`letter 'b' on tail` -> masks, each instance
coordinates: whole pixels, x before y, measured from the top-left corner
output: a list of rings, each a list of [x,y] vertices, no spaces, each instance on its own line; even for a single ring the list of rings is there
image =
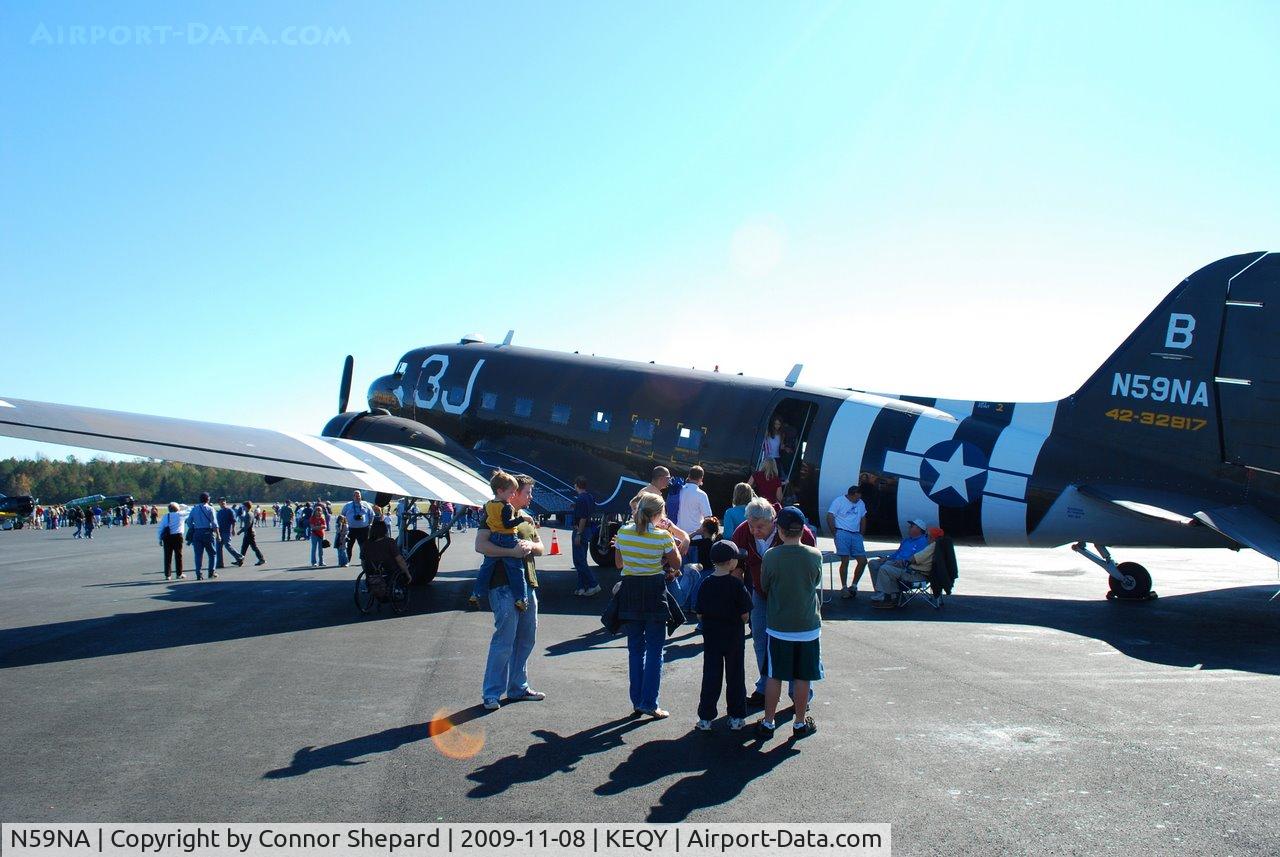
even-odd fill
[[[1070,434],[1118,438],[1118,444],[1214,462],[1224,461],[1280,473],[1280,253],[1256,252],[1225,258],[1200,269],[1178,285],[1077,392],[1062,404],[1069,416],[1062,427]]]

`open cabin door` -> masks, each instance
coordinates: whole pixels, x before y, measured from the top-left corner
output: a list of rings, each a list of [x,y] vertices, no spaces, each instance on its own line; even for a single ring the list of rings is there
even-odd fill
[[[820,404],[817,399],[789,392],[778,392],[773,400],[759,431],[759,444],[755,469],[760,468],[766,455],[776,451],[779,474],[784,483],[783,497],[786,503],[800,506],[812,523],[817,524],[818,488],[817,472],[820,463],[811,442],[818,422]]]
[[[1222,430],[1223,457],[1226,462],[1280,473],[1280,434],[1275,429],[1280,423],[1280,254],[1271,253],[1262,257],[1231,280],[1224,314],[1223,333],[1215,383]]]

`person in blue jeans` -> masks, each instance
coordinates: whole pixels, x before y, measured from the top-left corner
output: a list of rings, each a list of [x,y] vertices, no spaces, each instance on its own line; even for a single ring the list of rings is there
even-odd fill
[[[572,593],[576,596],[594,596],[602,590],[589,565],[588,554],[588,546],[594,535],[592,520],[596,505],[593,495],[587,490],[588,484],[585,477],[579,475],[574,484],[578,492],[572,510],[572,558],[574,567],[578,577],[578,588]]]
[[[236,566],[242,566],[244,561],[243,556],[231,547],[231,540],[236,522],[236,516],[234,510],[230,508],[225,497],[221,497],[219,501],[219,507],[216,512],[217,523],[220,537],[217,546],[217,566],[220,570],[225,567],[224,551],[230,553]]]
[[[216,578],[216,559],[217,527],[215,511],[209,502],[209,496],[207,492],[199,494],[200,503],[190,510],[187,519],[190,535],[190,540],[195,552],[196,580],[203,580],[202,568],[204,556],[207,552],[209,562],[208,567],[209,579]]]
[[[508,701],[537,701],[545,699],[545,693],[530,688],[527,663],[535,644],[537,624],[537,580],[534,558],[543,555],[543,548],[535,525],[525,517],[516,527],[516,541],[513,547],[503,547],[494,543],[489,530],[482,526],[476,533],[475,550],[486,558],[508,558],[522,561],[520,571],[527,589],[526,609],[516,609],[516,597],[507,580],[507,565],[502,563],[495,566],[489,578],[489,599],[494,618],[494,630],[490,643],[482,685],[482,700],[486,710],[498,710],[504,693]],[[510,499],[511,505],[519,511],[532,501],[533,480],[526,475],[515,476],[517,489]]]
[[[495,497],[484,505],[485,520],[484,528],[489,534],[490,541],[499,548],[513,549],[517,544],[516,528],[524,518],[510,500],[519,488],[517,478],[499,469],[493,472],[490,482]],[[478,608],[480,600],[487,595],[490,588],[490,579],[496,567],[503,564],[506,568],[506,578],[515,598],[514,604],[517,610],[527,610],[527,589],[522,572],[522,560],[511,556],[494,557],[486,555],[478,572],[469,601],[471,608]]]
[[[664,501],[660,495],[644,491],[637,497],[633,521],[619,529],[616,539],[615,561],[622,574],[615,591],[618,596],[618,618],[624,622],[628,639],[630,699],[634,712],[665,719],[670,713],[660,707],[660,687],[668,614],[666,584],[679,574],[682,553],[689,550],[689,537],[667,518]]]

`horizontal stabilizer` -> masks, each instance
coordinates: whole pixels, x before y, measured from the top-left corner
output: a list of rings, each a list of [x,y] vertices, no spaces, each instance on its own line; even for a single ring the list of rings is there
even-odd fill
[[[1280,524],[1255,508],[1248,506],[1232,506],[1196,513],[1194,517],[1202,523],[1247,546],[1275,560],[1280,561]]]

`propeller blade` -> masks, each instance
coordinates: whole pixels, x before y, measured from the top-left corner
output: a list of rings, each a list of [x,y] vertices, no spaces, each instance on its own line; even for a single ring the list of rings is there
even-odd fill
[[[339,394],[338,413],[346,413],[349,399],[352,380],[354,359],[352,355],[347,355],[345,359],[343,368]]]

